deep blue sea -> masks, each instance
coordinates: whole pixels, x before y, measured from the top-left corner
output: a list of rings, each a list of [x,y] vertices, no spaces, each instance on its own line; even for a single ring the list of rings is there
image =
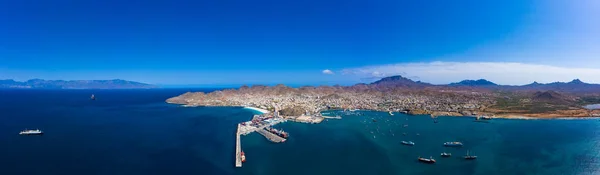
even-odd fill
[[[393,117],[383,112],[361,111],[356,112],[326,111],[330,116],[341,115],[343,120],[329,119],[320,124],[308,124],[288,122],[274,126],[290,132],[290,137],[286,143],[271,143],[257,133],[242,137],[242,147],[247,156],[247,161],[242,168],[234,168],[235,129],[236,123],[249,120],[255,112],[241,108],[227,107],[206,107],[188,108],[164,103],[165,99],[191,90],[189,89],[157,89],[153,90],[0,90],[0,175],[96,175],[142,174],[146,175],[197,174],[203,175],[222,174],[274,175],[365,174],[454,174],[459,175],[480,174],[484,175],[503,174],[600,174],[600,121],[594,119],[586,120],[511,120],[497,119],[487,123],[473,122],[473,118],[459,117],[440,117],[438,123],[433,123],[428,116],[410,116],[396,113]],[[26,128],[33,129],[39,128],[46,133],[42,136],[19,136],[18,132]],[[423,164],[416,161],[417,156],[432,157],[439,161],[435,164]],[[448,141],[462,141],[465,145],[461,148],[446,148],[441,145]],[[468,150],[479,157],[476,161],[468,161],[460,158]],[[451,152],[453,156],[445,159],[439,156],[442,151]],[[416,146],[400,145],[401,140],[414,141]],[[88,98],[94,93],[98,100],[92,101]],[[207,91],[213,89],[193,89]]]

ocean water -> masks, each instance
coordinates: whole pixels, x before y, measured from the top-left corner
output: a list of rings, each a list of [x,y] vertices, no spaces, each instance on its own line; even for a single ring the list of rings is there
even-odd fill
[[[176,174],[246,174],[250,175],[383,174],[531,174],[600,174],[599,140],[600,121],[592,119],[588,120],[512,120],[496,119],[486,123],[473,122],[473,118],[457,117],[440,117],[438,123],[433,123],[428,116],[410,116],[396,113],[393,117],[384,112],[362,111],[352,112],[326,111],[330,116],[341,115],[343,120],[329,119],[320,124],[309,124],[288,122],[274,126],[290,132],[290,137],[286,143],[271,143],[257,133],[242,137],[242,147],[248,158],[242,168],[234,168],[235,128],[237,123],[250,119],[255,112],[243,108],[227,107],[208,107],[188,108],[164,103],[164,99],[189,91],[188,89],[160,89],[148,90],[0,90],[0,175],[27,174],[61,175]],[[17,132],[26,128],[38,128],[46,131],[44,136],[19,136]],[[432,157],[438,160],[436,164],[423,164],[416,161],[417,156]],[[446,148],[441,145],[448,141],[462,141],[465,145],[460,148]],[[470,162],[460,158],[468,149],[479,158]],[[401,140],[414,141],[416,146],[400,145]],[[443,158],[438,155],[444,151],[453,153],[453,157]],[[89,95],[96,94],[97,100],[91,102]]]

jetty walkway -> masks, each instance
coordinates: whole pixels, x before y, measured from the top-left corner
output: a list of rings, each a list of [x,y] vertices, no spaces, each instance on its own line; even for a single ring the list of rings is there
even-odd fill
[[[241,152],[240,132],[240,124],[238,124],[236,135],[236,149],[235,166],[238,167],[242,167]]]

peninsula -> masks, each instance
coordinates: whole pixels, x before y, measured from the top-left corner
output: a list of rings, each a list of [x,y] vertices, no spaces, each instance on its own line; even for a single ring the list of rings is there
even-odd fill
[[[467,80],[446,85],[435,85],[423,82],[411,80],[401,76],[393,76],[384,78],[369,84],[358,84],[351,86],[308,86],[297,88],[293,88],[283,85],[271,86],[255,85],[251,87],[243,86],[238,89],[231,89],[212,92],[207,94],[202,92],[190,92],[165,100],[169,103],[182,104],[189,106],[250,106],[278,112],[281,116],[301,116],[305,114],[317,113],[324,110],[337,109],[355,109],[405,112],[411,114],[429,114],[433,116],[489,116],[503,118],[571,118],[600,117],[600,109],[584,109],[585,105],[600,103],[600,85],[584,83],[577,79],[567,83],[559,82],[544,84],[535,82],[531,84],[520,86],[512,86],[500,85],[484,80]]]

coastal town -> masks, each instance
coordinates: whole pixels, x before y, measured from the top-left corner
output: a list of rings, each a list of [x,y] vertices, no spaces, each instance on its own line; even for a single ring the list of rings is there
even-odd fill
[[[539,91],[513,90],[515,87],[499,87],[495,89],[466,86],[437,86],[414,81],[401,77],[393,77],[368,84],[359,84],[351,86],[322,86],[314,87],[310,86],[295,88],[282,85],[270,86],[255,85],[251,87],[243,86],[238,89],[230,89],[212,92],[207,94],[202,92],[190,92],[168,99],[167,103],[182,104],[188,106],[250,106],[264,109],[272,112],[277,111],[284,117],[305,120],[305,116],[310,116],[324,110],[339,109],[355,109],[402,112],[415,115],[424,114],[436,116],[490,116],[506,118],[520,118],[595,117],[600,116],[600,111],[596,109],[586,109],[580,106],[581,101],[588,98],[551,90]]]

